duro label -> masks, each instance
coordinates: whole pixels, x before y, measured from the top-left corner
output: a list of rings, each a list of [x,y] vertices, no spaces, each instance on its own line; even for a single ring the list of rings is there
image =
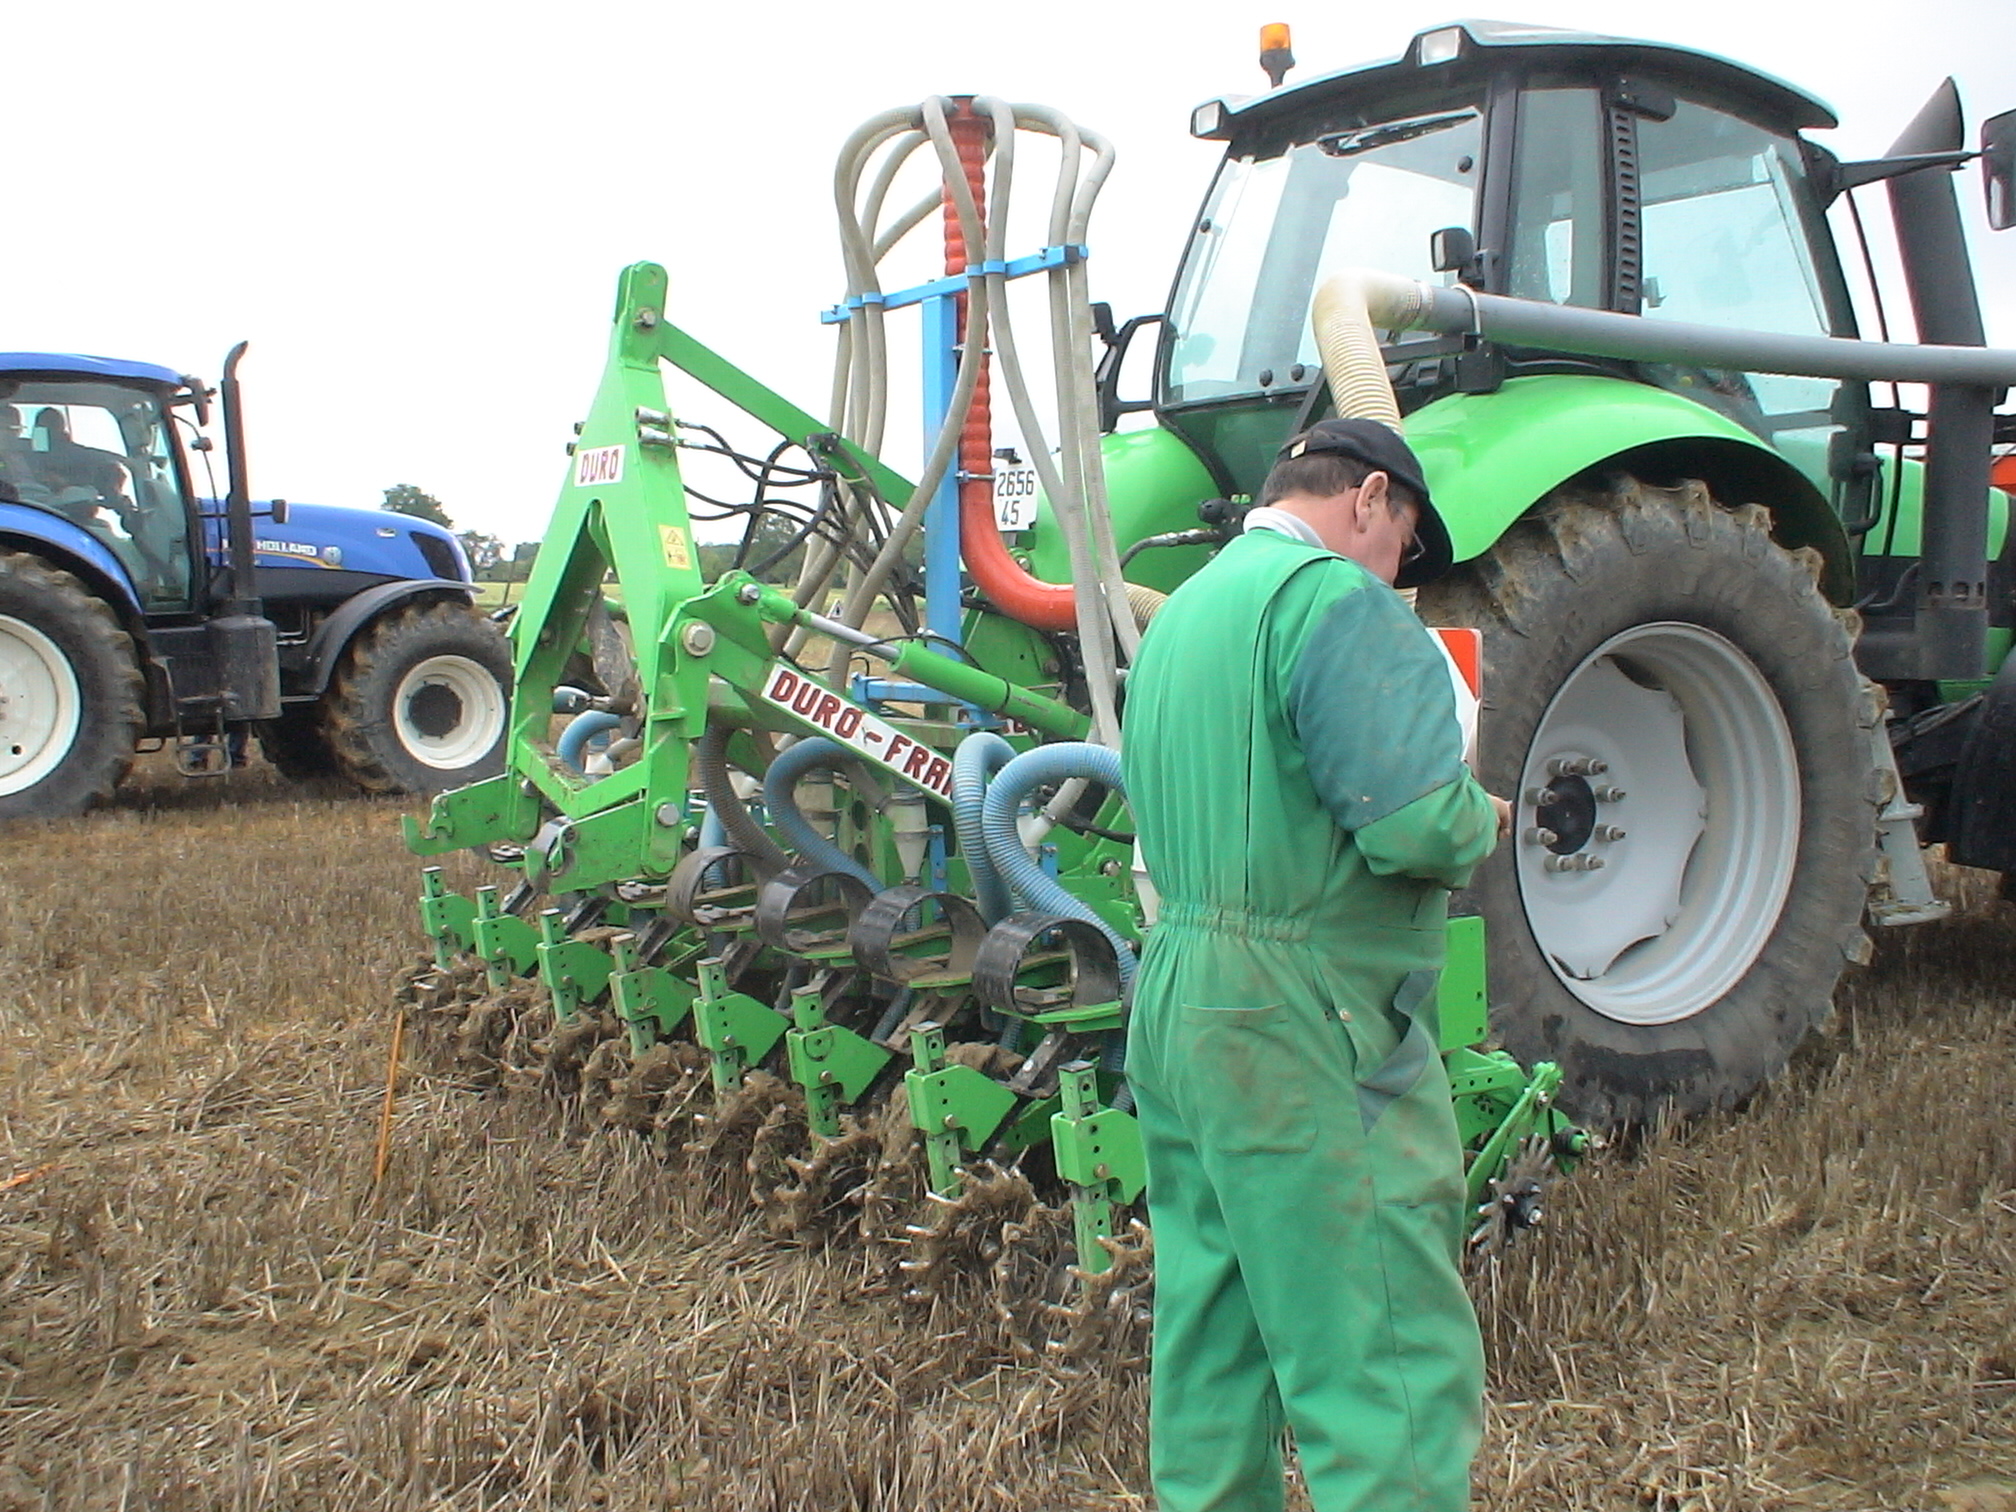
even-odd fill
[[[585,487],[613,485],[622,481],[624,467],[624,447],[620,445],[579,450],[575,457],[575,485]]]
[[[950,802],[951,794],[951,762],[929,746],[920,745],[872,713],[797,672],[781,666],[773,669],[763,688],[762,696],[773,705],[817,727],[820,731],[909,782]]]

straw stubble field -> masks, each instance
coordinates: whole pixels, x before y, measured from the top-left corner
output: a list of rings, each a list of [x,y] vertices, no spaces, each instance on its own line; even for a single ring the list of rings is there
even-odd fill
[[[772,1242],[719,1182],[534,1094],[477,1094],[408,1061],[385,1181],[371,1182],[395,977],[415,957],[414,864],[398,844],[395,805],[298,792],[259,769],[203,785],[144,770],[117,808],[73,822],[10,829],[0,862],[0,1512],[40,1508],[362,1508],[1144,1509],[1143,1386],[1132,1374],[1065,1379],[1010,1362],[991,1328],[951,1309],[919,1314],[895,1301],[860,1248],[797,1249]],[[1478,1284],[1494,1366],[1487,1443],[1476,1472],[1480,1506],[1510,1510],[1863,1508],[2016,1512],[2016,912],[1965,876],[1962,918],[1887,941],[1845,994],[1839,1034],[1748,1110],[1616,1152],[1554,1194],[1550,1228]]]

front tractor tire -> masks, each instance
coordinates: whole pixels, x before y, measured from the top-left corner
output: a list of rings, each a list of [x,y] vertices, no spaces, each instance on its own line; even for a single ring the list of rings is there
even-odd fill
[[[1776,546],[1762,507],[1721,508],[1698,482],[1663,489],[1620,477],[1603,487],[1561,489],[1482,557],[1421,594],[1424,619],[1484,629],[1485,663],[1479,778],[1514,804],[1513,836],[1478,873],[1468,899],[1488,920],[1493,1028],[1523,1061],[1554,1060],[1564,1068],[1563,1102],[1590,1123],[1635,1123],[1735,1104],[1773,1075],[1828,1014],[1839,973],[1867,946],[1860,929],[1881,792],[1873,739],[1881,702],[1854,666],[1850,625],[1816,589],[1817,556]]]
[[[143,727],[142,684],[132,642],[108,606],[74,576],[27,554],[0,551],[0,820],[69,816],[109,797],[130,768]]]
[[[390,613],[361,630],[347,648],[324,697],[321,730],[337,771],[366,792],[430,795],[496,775],[503,767],[512,677],[511,649],[496,626],[467,605],[438,601]]]

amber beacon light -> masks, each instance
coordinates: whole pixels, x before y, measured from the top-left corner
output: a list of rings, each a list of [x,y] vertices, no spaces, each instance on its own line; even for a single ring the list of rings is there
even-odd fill
[[[1292,52],[1290,28],[1286,23],[1264,24],[1260,32],[1260,65],[1267,74],[1272,85],[1279,86],[1295,62]]]

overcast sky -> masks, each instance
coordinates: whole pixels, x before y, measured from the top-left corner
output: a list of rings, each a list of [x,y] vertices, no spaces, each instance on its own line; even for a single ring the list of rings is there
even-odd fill
[[[736,5],[586,0],[555,6],[368,0],[329,4],[92,1],[12,7],[4,29],[11,153],[0,348],[80,351],[146,360],[215,377],[226,347],[243,337],[254,488],[261,495],[377,505],[387,485],[410,482],[440,497],[458,524],[517,540],[540,535],[565,463],[562,449],[599,376],[616,273],[640,257],[666,263],[674,280],[670,317],[815,413],[824,410],[832,339],[816,313],[840,292],[829,183],[838,146],[862,119],[935,93],[983,93],[1054,106],[1114,140],[1119,164],[1092,228],[1091,290],[1123,315],[1159,309],[1218,151],[1187,136],[1190,107],[1211,96],[1265,87],[1254,60],[1260,23],[1290,21],[1302,76],[1392,54],[1452,11],[1421,0],[1368,7],[1088,1],[1028,8],[930,3]],[[1511,19],[1642,35],[1734,55],[1828,99],[1845,124],[1820,138],[1845,157],[1879,154],[1947,73],[1957,76],[1970,123],[2016,104],[2010,0],[1935,0],[1878,8],[1715,0],[1631,13],[1595,0],[1518,0]],[[1994,343],[2016,346],[2016,232],[1987,233],[1972,169],[1962,187]]]

